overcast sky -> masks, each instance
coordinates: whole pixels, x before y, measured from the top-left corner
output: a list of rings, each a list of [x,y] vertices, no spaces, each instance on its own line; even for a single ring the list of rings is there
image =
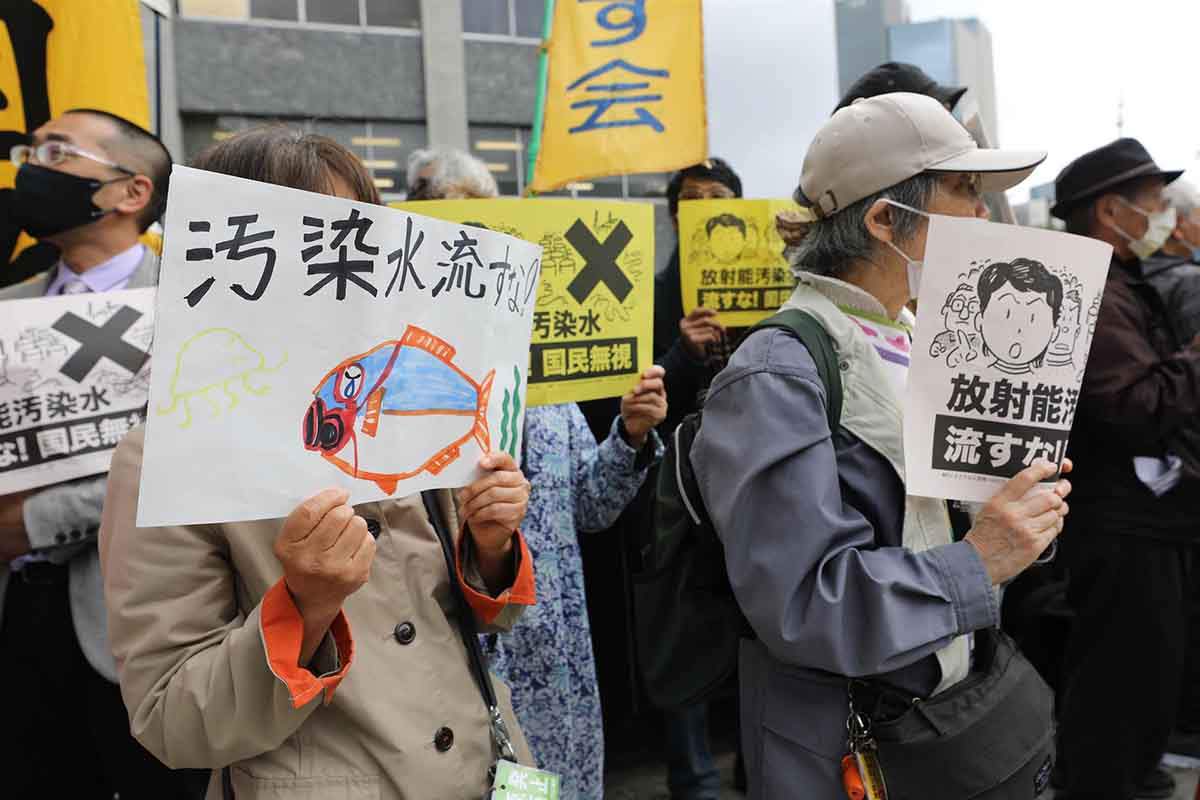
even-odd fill
[[[1195,0],[1137,0],[1133,3],[1084,0],[910,0],[913,22],[946,17],[976,16],[989,28],[993,38],[1000,142],[1004,147],[1046,149],[1050,157],[1012,197],[1023,201],[1029,186],[1052,181],[1062,167],[1078,155],[1116,138],[1118,101],[1124,97],[1124,135],[1139,138],[1162,167],[1192,170],[1185,178],[1200,184],[1200,3]]]

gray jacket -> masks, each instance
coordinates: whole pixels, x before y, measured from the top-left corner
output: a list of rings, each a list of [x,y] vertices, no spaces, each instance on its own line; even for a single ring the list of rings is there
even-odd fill
[[[25,525],[33,550],[46,555],[55,563],[69,563],[69,589],[73,622],[79,644],[89,663],[99,673],[114,683],[117,679],[115,666],[109,645],[100,566],[96,543],[107,482],[107,475],[99,475],[44,487],[25,500],[23,513]],[[17,285],[0,290],[0,301],[42,297],[55,275],[55,268]],[[147,247],[144,257],[125,288],[131,289],[157,286],[160,259]],[[4,604],[10,572],[7,564],[0,563],[0,621],[3,617]]]
[[[846,284],[808,277],[789,302],[817,314],[837,346],[845,395],[841,427],[831,433],[826,416],[823,387],[811,355],[800,341],[782,331],[768,330],[749,336],[711,387],[692,457],[703,497],[723,544],[731,586],[758,639],[743,643],[740,666],[742,735],[753,800],[795,797],[807,800],[845,800],[838,763],[846,751],[847,684],[845,676],[875,676],[916,696],[927,697],[963,678],[967,667],[967,633],[999,623],[998,604],[980,557],[969,542],[952,543],[944,503],[906,496],[900,442],[900,404],[882,375],[879,357],[860,331],[833,303],[856,303],[859,311],[880,313],[871,297]]]

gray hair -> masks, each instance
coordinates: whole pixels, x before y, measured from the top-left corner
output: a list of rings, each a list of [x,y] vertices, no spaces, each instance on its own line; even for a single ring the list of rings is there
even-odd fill
[[[407,161],[407,186],[411,189],[417,182],[422,172],[432,170],[426,178],[430,185],[430,195],[435,198],[493,198],[499,195],[497,183],[485,163],[465,152],[453,149],[430,148],[417,150],[411,153]]]
[[[1167,186],[1164,190],[1164,195],[1169,205],[1177,210],[1178,215],[1182,218],[1189,215],[1200,206],[1200,191],[1190,182],[1178,179]]]
[[[864,219],[872,205],[881,199],[887,199],[923,210],[927,208],[937,187],[938,175],[922,173],[856,202],[828,217],[819,219],[812,223],[801,241],[796,244],[790,253],[792,269],[797,275],[806,272],[840,278],[844,276],[851,264],[869,258],[880,243],[868,230]],[[894,230],[898,242],[905,242],[915,235],[920,222],[919,215],[892,205],[895,222]],[[794,198],[801,206],[810,205],[798,188]]]

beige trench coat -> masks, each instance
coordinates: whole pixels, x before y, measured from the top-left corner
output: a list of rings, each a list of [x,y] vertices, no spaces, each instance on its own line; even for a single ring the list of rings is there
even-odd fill
[[[133,735],[170,768],[230,768],[237,800],[310,798],[324,800],[476,800],[485,794],[492,750],[486,710],[455,621],[447,563],[419,496],[357,506],[358,513],[381,527],[368,584],[349,598],[311,666],[322,678],[295,667],[299,649],[299,617],[281,581],[283,569],[271,550],[283,520],[139,529],[135,524],[144,434],[139,428],[126,436],[113,457],[100,537],[110,636]],[[506,629],[533,599],[532,560],[522,540],[515,584],[495,599],[478,592],[483,584],[468,565],[465,588],[482,630]],[[511,708],[507,686],[492,680],[521,762],[533,763]],[[448,491],[439,497],[450,530],[460,530]],[[218,770],[209,788],[208,800],[222,797]]]

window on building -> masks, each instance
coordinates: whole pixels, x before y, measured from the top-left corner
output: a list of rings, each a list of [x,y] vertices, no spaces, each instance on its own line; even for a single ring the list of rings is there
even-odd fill
[[[501,194],[508,196],[520,195],[524,187],[523,173],[524,169],[525,149],[519,129],[508,127],[471,126],[469,132],[471,154],[483,161],[497,182]]]
[[[355,27],[369,26],[374,27],[420,29],[419,0],[177,0],[178,11],[183,16],[241,20],[300,22],[322,25],[341,25]]]
[[[361,24],[359,4],[353,0],[304,0],[307,22],[348,25],[357,25]]]
[[[514,0],[514,17],[516,28],[515,34],[520,37],[537,38],[542,38],[545,7],[545,0]]]
[[[470,33],[477,33],[511,35],[509,8],[509,0],[462,0],[463,30]]]
[[[294,128],[327,136],[341,143],[357,155],[368,169],[385,200],[402,199],[406,190],[405,169],[408,156],[412,151],[427,146],[426,127],[422,124],[369,121],[273,119],[264,117],[221,115],[184,115],[184,136],[185,158],[190,161],[202,150],[217,141],[221,141],[242,130],[261,124],[280,122]]]
[[[545,0],[462,0],[463,30],[467,33],[486,34],[530,38],[541,38]]]
[[[197,16],[233,19],[246,19],[249,15],[249,0],[178,0],[178,12],[185,16]]]
[[[250,17],[257,19],[295,21],[299,19],[299,8],[297,0],[250,0]]]
[[[409,28],[418,29],[420,25],[420,17],[419,0],[366,0],[365,5],[366,18],[365,23],[370,26]]]

